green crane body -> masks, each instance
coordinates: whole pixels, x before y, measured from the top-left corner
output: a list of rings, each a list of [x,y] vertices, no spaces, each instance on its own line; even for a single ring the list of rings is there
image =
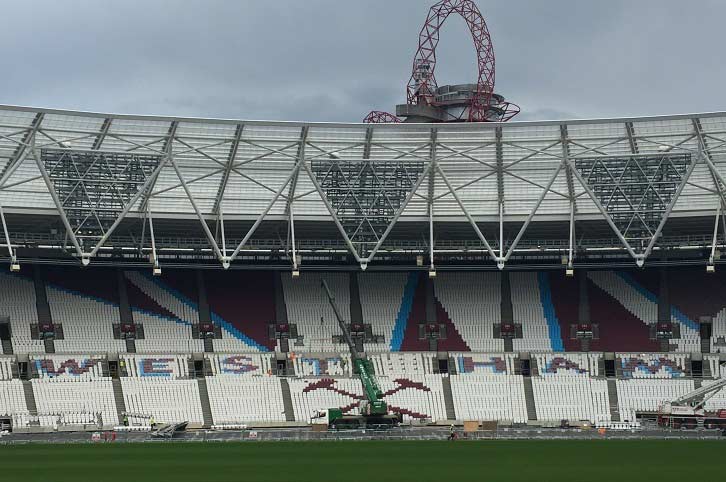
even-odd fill
[[[366,399],[360,403],[361,415],[366,416],[384,416],[388,414],[388,408],[386,403],[383,399],[383,393],[378,384],[372,362],[360,356],[355,347],[347,327],[336,306],[332,295],[324,279],[321,284],[327,295],[336,317],[344,338],[350,350],[354,371],[358,376],[362,384]],[[330,422],[343,417],[341,409],[328,409],[328,416]]]

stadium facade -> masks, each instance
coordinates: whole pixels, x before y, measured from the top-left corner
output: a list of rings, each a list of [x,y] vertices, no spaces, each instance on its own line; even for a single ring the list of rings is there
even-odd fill
[[[711,265],[717,263],[724,236],[723,214],[726,168],[726,113],[566,121],[436,124],[347,124],[250,121],[101,114],[0,105],[0,203],[3,221],[3,257],[8,260],[62,263],[148,265],[297,269],[486,269],[634,265],[668,263]]]

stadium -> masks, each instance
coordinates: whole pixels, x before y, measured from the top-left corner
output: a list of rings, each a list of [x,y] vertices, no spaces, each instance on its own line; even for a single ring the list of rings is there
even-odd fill
[[[501,461],[490,475],[532,477],[513,454],[527,452],[536,470],[566,452],[602,477],[632,478],[643,466],[611,467],[607,460],[629,460],[635,452],[661,460],[662,481],[680,474],[675,455],[706,458],[701,472],[718,474],[718,442],[726,428],[726,274],[721,255],[726,249],[726,112],[649,117],[546,121],[510,121],[520,109],[494,93],[493,76],[483,99],[482,83],[437,87],[432,64],[415,63],[409,99],[392,114],[372,112],[363,123],[307,123],[108,114],[0,105],[0,264],[0,412],[2,465],[24,480],[48,480],[63,455],[28,442],[95,443],[105,447],[76,446],[77,457],[97,458],[96,468],[111,473],[125,457],[142,461],[150,481],[172,476],[153,457],[204,458],[209,470],[244,451],[240,464],[278,465],[283,459],[301,470],[298,480],[355,480],[376,476],[376,471],[339,475],[365,452],[402,480],[446,477],[446,465],[424,462],[448,457],[465,476],[481,474],[480,455]],[[199,472],[180,461],[172,480],[236,480]],[[388,444],[422,464],[404,475]],[[43,452],[49,465],[47,475],[31,474],[25,465]],[[252,468],[245,480],[289,480],[284,473],[259,475]],[[441,1],[455,14],[473,2]],[[267,441],[271,444],[202,444],[209,441]],[[303,454],[283,441],[312,441]],[[325,471],[315,461],[337,458]],[[688,440],[676,446],[656,439],[666,438]],[[201,442],[179,446],[160,443],[180,440]],[[356,438],[357,448],[338,442]],[[497,440],[488,445],[464,440]]]

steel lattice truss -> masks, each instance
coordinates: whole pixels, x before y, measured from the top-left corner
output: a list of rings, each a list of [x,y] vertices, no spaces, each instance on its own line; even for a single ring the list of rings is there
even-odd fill
[[[99,239],[108,232],[123,211],[158,167],[162,158],[157,155],[126,153],[111,153],[95,151],[78,151],[67,149],[41,149],[41,157],[43,166],[61,203],[62,209],[74,233],[80,241],[86,238]]]
[[[688,169],[691,165],[691,154],[674,155],[667,154],[660,156],[631,156],[624,158],[588,158],[575,160],[575,165],[597,200],[603,207],[625,239],[632,245],[644,247],[649,244],[675,198],[677,191],[686,182]]]
[[[722,220],[726,197],[726,112],[648,118],[538,122],[423,124],[347,124],[271,122],[114,115],[0,106],[0,259],[17,259],[18,248],[58,251],[87,263],[129,253],[135,263],[164,260],[171,256],[228,267],[235,263],[253,263],[262,256],[297,267],[311,259],[353,259],[362,266],[384,260],[442,266],[452,258],[503,267],[510,262],[550,256],[571,264],[599,252],[644,263],[655,250],[684,245],[710,252],[709,261],[726,245]]]
[[[424,171],[424,161],[362,161],[316,160],[312,162],[312,170],[328,201],[332,206],[346,234],[360,254],[368,253],[370,247],[379,242],[396,215],[405,205],[406,201],[421,178]]]

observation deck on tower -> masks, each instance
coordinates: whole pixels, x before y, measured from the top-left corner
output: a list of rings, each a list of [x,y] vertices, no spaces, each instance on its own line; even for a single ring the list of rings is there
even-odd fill
[[[422,103],[416,104],[405,103],[396,106],[396,116],[404,118],[404,122],[426,123],[431,122],[463,122],[468,121],[470,108],[473,98],[477,92],[477,84],[458,84],[439,87],[435,90],[431,104]],[[494,93],[489,98],[489,106],[486,112],[486,119],[493,122],[502,121],[507,116],[509,104],[505,102],[504,96]]]

